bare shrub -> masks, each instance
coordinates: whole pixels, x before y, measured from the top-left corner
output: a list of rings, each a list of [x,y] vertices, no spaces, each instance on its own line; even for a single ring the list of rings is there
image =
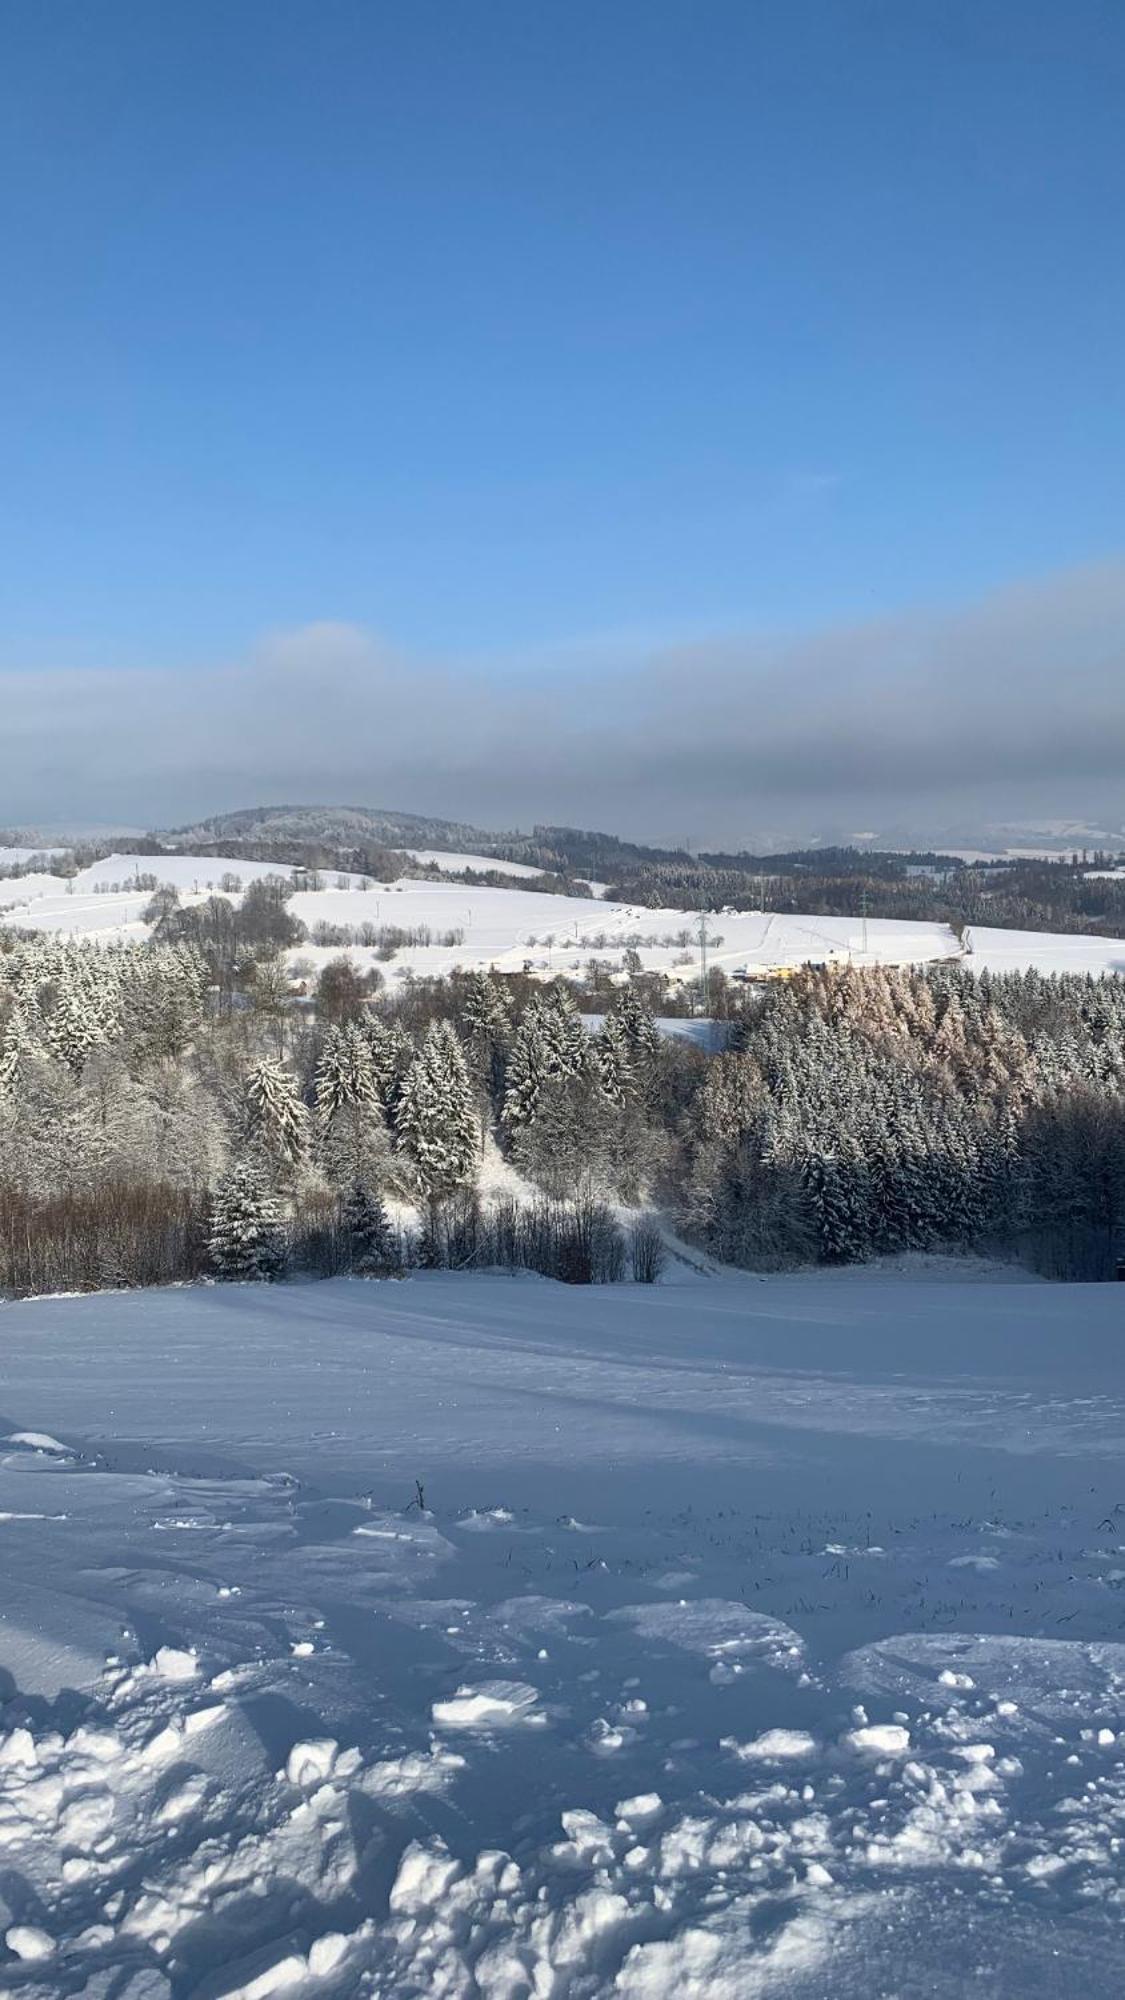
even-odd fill
[[[634,1223],[629,1234],[629,1256],[633,1280],[638,1283],[655,1284],[666,1268],[667,1252],[659,1227],[652,1217],[643,1216]]]

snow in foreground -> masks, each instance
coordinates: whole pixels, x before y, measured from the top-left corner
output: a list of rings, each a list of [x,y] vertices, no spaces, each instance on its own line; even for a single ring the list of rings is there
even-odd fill
[[[1116,1994],[1125,1982],[1125,1481],[1124,1288],[934,1283],[854,1275],[574,1291],[512,1278],[187,1290],[0,1307],[0,1980],[4,1993],[132,2000],[347,1996],[797,1996]]]

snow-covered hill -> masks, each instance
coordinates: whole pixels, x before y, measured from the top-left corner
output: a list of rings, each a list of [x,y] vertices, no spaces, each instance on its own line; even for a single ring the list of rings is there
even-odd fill
[[[414,813],[366,807],[334,807],[315,804],[253,807],[224,813],[167,834],[168,843],[190,850],[193,845],[217,845],[232,839],[283,843],[299,841],[336,845],[370,845],[399,849],[408,844],[444,843],[451,848],[476,849],[507,837],[502,834],[490,835],[468,823]]]

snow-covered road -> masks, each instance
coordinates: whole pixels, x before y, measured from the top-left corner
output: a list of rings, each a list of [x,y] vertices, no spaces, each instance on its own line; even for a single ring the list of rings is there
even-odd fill
[[[575,1291],[527,1278],[192,1289],[0,1307],[0,1991],[102,2000],[264,2000],[264,1996],[703,1996],[1116,1994],[1125,1982],[1125,1288],[917,1281],[853,1273]]]

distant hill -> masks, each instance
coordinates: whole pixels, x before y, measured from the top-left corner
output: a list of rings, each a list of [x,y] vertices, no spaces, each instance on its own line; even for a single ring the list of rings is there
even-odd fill
[[[595,876],[617,874],[625,864],[686,861],[687,855],[621,840],[609,834],[569,827],[537,826],[529,832],[485,830],[471,824],[400,811],[358,806],[283,805],[250,807],[214,816],[191,825],[161,832],[154,837],[161,846],[196,852],[229,852],[279,850],[283,847],[333,849],[349,855],[361,851],[419,848],[471,853],[522,863],[548,872]]]
[[[289,842],[392,848],[421,846],[480,852],[520,835],[487,833],[471,825],[417,814],[357,806],[282,805],[250,807],[216,815],[195,824],[166,831],[160,837],[165,843],[187,849],[225,842]]]

